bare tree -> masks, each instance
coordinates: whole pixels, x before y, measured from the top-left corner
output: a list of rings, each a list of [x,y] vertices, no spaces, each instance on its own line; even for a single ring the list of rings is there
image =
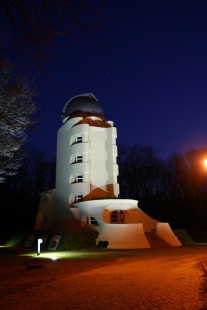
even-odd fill
[[[69,36],[75,45],[77,36],[76,30],[78,29],[82,30],[85,34],[100,43],[101,40],[98,40],[94,34],[94,30],[100,27],[102,23],[102,9],[106,0],[99,0],[95,1],[89,0],[29,0],[0,0],[0,25],[1,37],[7,40],[7,45],[5,49],[1,48],[1,53],[13,54],[16,45],[19,49],[22,57],[25,61],[26,56],[30,55],[33,61],[35,61],[41,69],[44,65],[45,60],[51,57],[51,51],[47,48],[51,48],[51,42],[60,37],[61,36]]]
[[[0,182],[4,181],[6,175],[14,175],[21,164],[21,148],[26,139],[29,128],[35,123],[34,116],[37,109],[36,105],[33,100],[36,94],[27,77],[12,77],[12,68],[8,61],[4,61],[0,57]]]
[[[32,60],[39,69],[43,69],[45,62],[51,55],[51,44],[57,37],[69,35],[73,43],[75,43],[76,33],[76,29],[80,29],[95,40],[94,31],[102,24],[102,17],[101,13],[105,0],[99,0],[95,1],[89,0],[18,0],[0,0],[0,85],[0,170],[0,183],[4,180],[6,175],[12,175],[16,173],[17,169],[21,164],[21,147],[25,141],[29,129],[34,122],[33,117],[37,109],[33,100],[35,92],[27,77],[14,77],[11,66],[8,61],[2,60],[8,58],[14,62],[14,55],[18,56],[17,47],[22,58],[28,65],[28,56],[30,61]]]
[[[156,151],[150,146],[145,146],[135,145],[133,146],[123,146],[119,147],[119,152],[122,156],[118,159],[120,172],[119,174],[119,178],[121,190],[121,196],[124,198],[128,198],[139,199],[142,197],[147,196],[154,191],[154,184],[156,177],[156,170],[155,168],[157,164]]]

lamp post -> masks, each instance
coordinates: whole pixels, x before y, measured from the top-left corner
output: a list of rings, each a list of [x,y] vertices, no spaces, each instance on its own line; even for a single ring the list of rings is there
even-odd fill
[[[40,246],[43,241],[42,239],[38,239],[37,242],[37,255],[40,255]]]

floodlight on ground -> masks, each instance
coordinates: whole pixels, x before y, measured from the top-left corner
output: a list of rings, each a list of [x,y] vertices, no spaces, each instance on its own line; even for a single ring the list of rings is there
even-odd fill
[[[42,242],[43,244],[43,240],[42,239],[38,239],[37,242],[37,255],[40,255],[40,246]]]
[[[85,252],[77,251],[60,251],[56,252],[43,252],[39,257],[38,255],[38,259],[49,259],[54,261],[60,259],[79,259],[93,256],[94,255],[93,251],[91,254],[90,252],[88,253],[84,251]],[[33,252],[34,253],[26,253],[19,255],[21,256],[25,256],[36,259],[37,258],[37,254]],[[97,255],[101,253],[96,253],[96,255]]]

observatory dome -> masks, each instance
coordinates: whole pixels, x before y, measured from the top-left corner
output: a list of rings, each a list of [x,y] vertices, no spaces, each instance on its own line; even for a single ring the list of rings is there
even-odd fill
[[[86,93],[88,94],[84,94],[78,95],[70,99],[66,104],[63,109],[61,117],[64,118],[69,116],[74,117],[72,116],[82,115],[86,115],[104,117],[103,109],[102,108],[98,102],[97,98],[91,93]]]

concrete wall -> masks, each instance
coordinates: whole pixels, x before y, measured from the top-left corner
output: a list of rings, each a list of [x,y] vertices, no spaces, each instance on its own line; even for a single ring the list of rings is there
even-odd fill
[[[114,124],[111,121],[110,124],[98,119],[99,126],[93,126],[87,123],[81,123],[84,119],[80,117],[75,117],[64,124],[58,131],[57,152],[56,179],[56,192],[58,195],[65,203],[72,204],[75,196],[80,195],[87,196],[91,190],[99,187],[107,192],[107,185],[112,184],[113,186],[114,195],[118,197],[119,191],[119,187],[117,183],[118,170],[118,166],[116,162],[117,155],[116,138],[117,137],[116,128],[110,126]],[[74,183],[74,178],[80,175],[83,179],[83,182]],[[74,163],[75,156],[82,156],[82,162],[78,162]],[[82,143],[74,143],[77,137],[82,139]],[[93,117],[89,117],[89,119],[93,125]],[[101,123],[104,127],[99,127]]]

